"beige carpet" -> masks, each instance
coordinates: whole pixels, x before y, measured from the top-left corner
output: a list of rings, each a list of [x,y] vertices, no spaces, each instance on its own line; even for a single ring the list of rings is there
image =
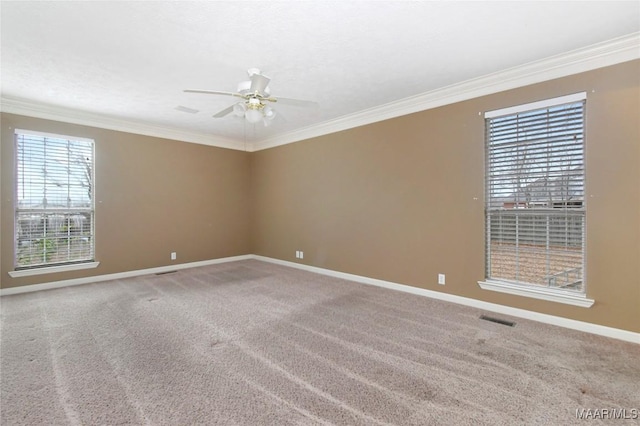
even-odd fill
[[[5,297],[1,297],[1,425],[110,424],[184,425],[199,424],[247,425],[380,424],[416,425],[509,424],[586,424],[576,418],[576,409],[626,409],[627,417],[640,407],[640,346],[524,320],[491,314],[517,322],[515,328],[480,320],[480,310],[328,277],[252,260],[176,272]],[[603,424],[598,418],[587,423]]]

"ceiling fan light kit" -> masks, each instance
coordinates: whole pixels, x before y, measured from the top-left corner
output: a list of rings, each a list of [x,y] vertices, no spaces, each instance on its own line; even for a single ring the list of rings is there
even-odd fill
[[[254,124],[258,123],[259,122],[263,119],[263,115],[261,109],[252,107],[252,105],[249,105],[249,107],[245,113],[245,117],[248,122]]]
[[[256,68],[251,68],[247,71],[250,81],[243,81],[239,83],[237,92],[228,92],[209,90],[196,90],[188,89],[183,91],[190,93],[199,93],[230,96],[242,98],[243,100],[213,115],[214,118],[221,118],[233,112],[237,116],[245,118],[249,123],[256,124],[262,121],[265,126],[269,126],[276,116],[276,111],[266,103],[270,102],[274,103],[280,101],[284,104],[288,104],[298,106],[308,106],[317,105],[313,102],[286,98],[279,98],[271,97],[268,86],[270,78],[261,74],[260,70]]]

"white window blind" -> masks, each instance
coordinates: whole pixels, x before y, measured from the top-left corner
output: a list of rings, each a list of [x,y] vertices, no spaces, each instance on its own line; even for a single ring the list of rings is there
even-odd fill
[[[16,174],[15,223],[15,269],[20,269],[92,261],[94,257],[94,145],[93,140],[19,130],[15,130],[15,170]]]
[[[584,237],[585,233],[584,156],[585,98],[573,95],[568,103],[549,102],[545,107],[538,104],[536,109],[522,108],[516,112],[512,108],[503,115],[492,113],[486,115],[486,261],[487,279],[513,283],[584,292]]]

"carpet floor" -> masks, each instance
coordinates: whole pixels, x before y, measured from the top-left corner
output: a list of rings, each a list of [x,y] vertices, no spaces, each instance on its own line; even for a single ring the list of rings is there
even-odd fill
[[[592,414],[590,424],[610,423],[599,410],[619,410],[632,424],[640,406],[640,345],[624,342],[390,290],[374,287],[254,260],[248,260],[181,271],[2,297],[0,340],[0,424],[5,425],[194,425],[304,425],[327,424],[347,425],[584,424],[575,413]],[[483,313],[517,322],[514,328],[478,319]]]

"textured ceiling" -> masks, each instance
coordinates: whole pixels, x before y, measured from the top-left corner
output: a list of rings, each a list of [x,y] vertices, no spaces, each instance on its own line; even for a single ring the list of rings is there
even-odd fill
[[[398,1],[214,2],[15,2],[1,1],[1,95],[5,99],[71,110],[174,130],[242,141],[255,141],[334,120],[412,96],[640,31],[640,2],[591,1],[549,2],[402,2]],[[247,79],[246,70],[256,66],[271,78],[272,95],[311,100],[320,104],[316,109],[274,104],[279,115],[272,126],[251,125],[232,115],[215,120],[211,115],[234,103],[235,98],[182,92],[184,88],[235,91],[238,82]],[[178,105],[200,111],[195,114],[177,110]]]

